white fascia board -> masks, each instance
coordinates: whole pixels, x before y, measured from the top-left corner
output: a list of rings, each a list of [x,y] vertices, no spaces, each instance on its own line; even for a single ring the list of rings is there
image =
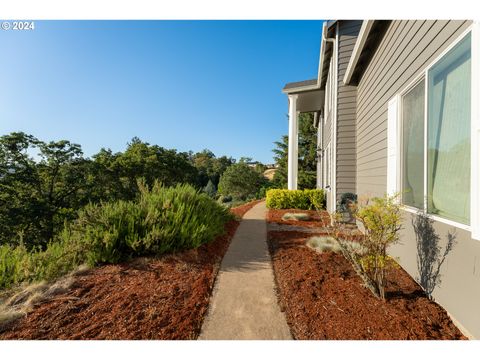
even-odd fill
[[[347,85],[350,83],[353,72],[358,62],[361,53],[363,49],[374,22],[374,20],[364,20],[360,29],[358,37],[353,50],[343,79],[343,83]]]
[[[325,42],[324,37],[325,33],[327,30],[327,21],[324,21],[323,24],[321,40],[320,47],[319,61],[318,70],[317,83],[316,85],[312,85],[284,90],[281,91],[285,94],[288,94],[307,91],[316,90],[320,88],[320,84],[321,80],[323,63],[324,55],[323,53],[325,48]]]
[[[327,28],[327,21],[324,21],[322,29],[321,43],[320,48],[319,62],[318,73],[317,80],[318,78],[318,85],[320,86],[322,76],[322,72],[324,59],[325,43],[326,43],[325,39]]]
[[[303,92],[307,91],[316,90],[319,88],[319,84],[317,79],[317,84],[313,85],[304,86],[293,88],[281,90],[285,94],[289,94]]]

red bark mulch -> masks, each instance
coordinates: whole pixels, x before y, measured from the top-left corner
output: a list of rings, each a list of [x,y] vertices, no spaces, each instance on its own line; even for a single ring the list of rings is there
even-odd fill
[[[267,222],[280,224],[301,226],[313,228],[326,226],[330,221],[329,214],[325,211],[321,211],[320,213],[315,210],[284,209],[280,210],[274,209],[269,209],[267,216]],[[296,220],[283,220],[281,217],[287,213],[304,213],[308,214],[312,218],[308,221]]]
[[[122,264],[101,266],[81,275],[77,275],[71,289],[66,293],[53,298],[47,302],[37,305],[31,313],[15,322],[7,330],[0,334],[0,339],[194,339],[198,336],[205,315],[219,265],[240,222],[233,220],[226,224],[226,233],[213,241],[196,249],[157,258],[141,258]],[[240,217],[258,202],[252,202],[230,210]]]
[[[454,325],[445,310],[437,304],[427,298],[422,290],[408,274],[400,268],[394,270],[387,276],[390,283],[387,289],[387,300],[384,302],[378,299],[365,287],[350,263],[341,254],[330,252],[321,254],[305,246],[305,242],[309,235],[301,232],[285,231],[270,231],[268,236],[269,247],[272,257],[280,304],[285,314],[293,335],[297,339],[328,339],[332,340],[349,339],[466,339]]]
[[[231,209],[229,210],[237,216],[241,218],[244,214],[254,206],[259,203],[263,201],[265,201],[261,199],[259,200],[255,200],[239,206]]]

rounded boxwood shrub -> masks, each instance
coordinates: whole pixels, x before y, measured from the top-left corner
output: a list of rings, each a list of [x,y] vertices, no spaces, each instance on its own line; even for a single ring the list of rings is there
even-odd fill
[[[266,204],[268,208],[275,209],[300,209],[304,210],[319,209],[324,209],[325,198],[324,191],[320,189],[293,190],[279,189],[271,189],[267,191],[266,198]]]

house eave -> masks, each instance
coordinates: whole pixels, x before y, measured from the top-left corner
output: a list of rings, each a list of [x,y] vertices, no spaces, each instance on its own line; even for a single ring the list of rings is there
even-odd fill
[[[326,21],[323,23],[322,36],[320,51],[320,57],[318,73],[318,81],[320,89],[324,88],[326,80],[323,82],[324,72],[328,73],[329,70],[328,63],[332,55],[331,53],[327,55],[327,38],[330,38],[335,35],[337,20],[333,21]]]
[[[314,84],[316,85],[303,86],[285,89],[281,89],[284,94],[290,95],[288,94],[293,94],[305,92],[312,91],[319,89],[319,85],[318,84]]]
[[[358,61],[366,43],[366,41],[374,23],[374,20],[364,20],[361,27],[358,37],[353,50],[342,82],[346,85],[350,84],[353,74],[357,67]]]

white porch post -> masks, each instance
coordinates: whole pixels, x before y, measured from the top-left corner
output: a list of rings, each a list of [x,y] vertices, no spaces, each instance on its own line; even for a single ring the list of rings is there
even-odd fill
[[[288,190],[297,190],[298,166],[298,126],[296,104],[298,95],[289,95],[289,130],[288,153]]]

